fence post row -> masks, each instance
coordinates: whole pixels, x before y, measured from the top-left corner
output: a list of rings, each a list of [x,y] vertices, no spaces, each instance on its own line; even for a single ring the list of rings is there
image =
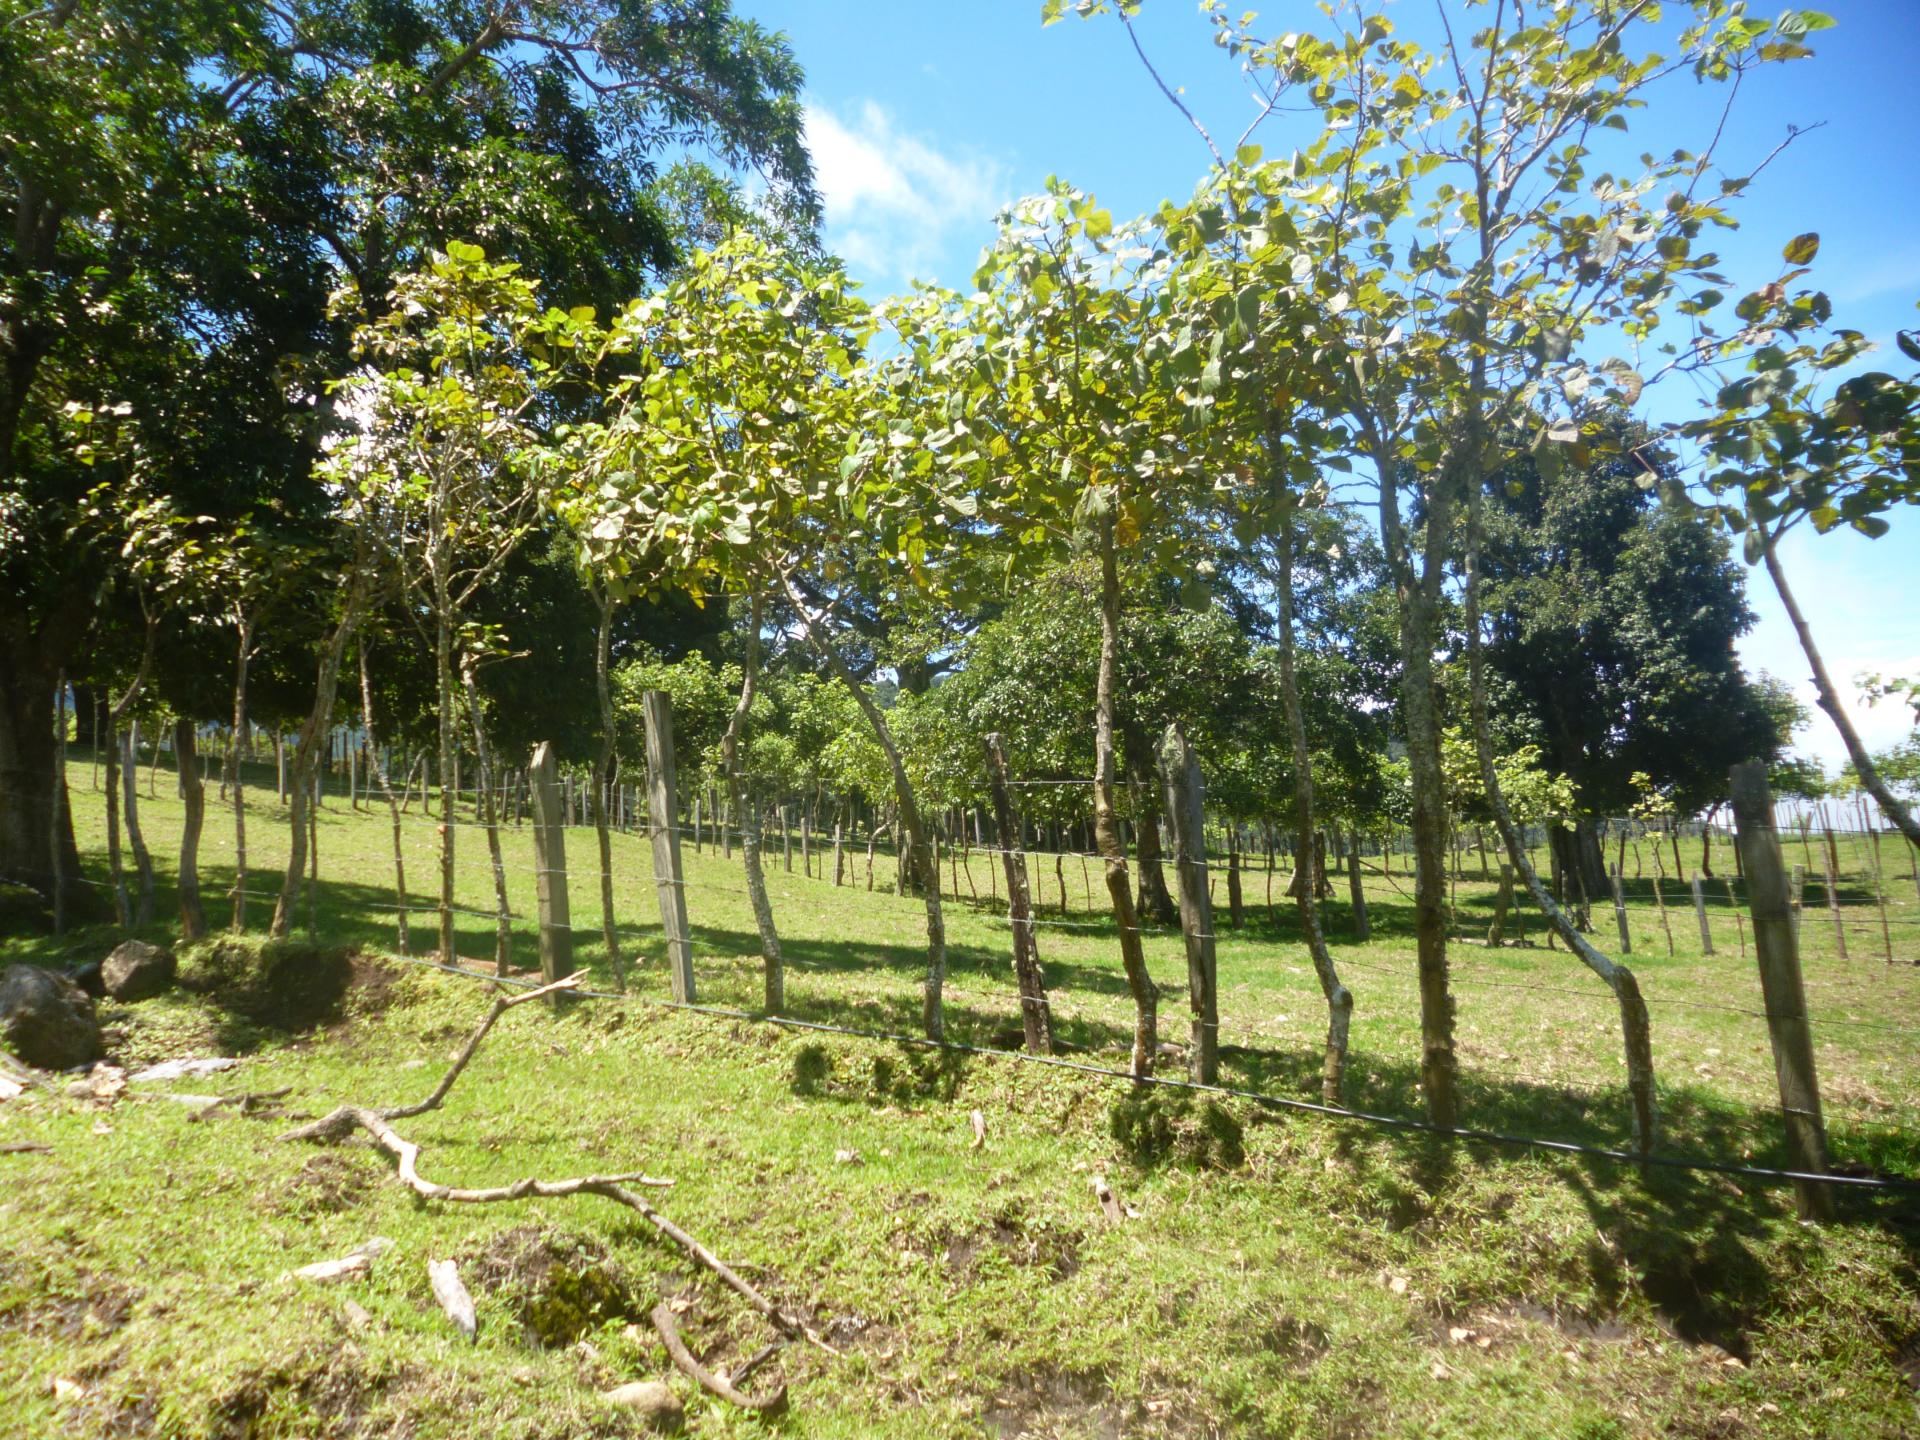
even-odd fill
[[[531,778],[537,901],[539,928],[538,947],[543,981],[549,984],[574,972],[565,846],[565,819],[552,744],[542,741],[532,751]]]
[[[650,690],[642,694],[649,781],[649,815],[656,885],[668,947],[668,961],[672,998],[679,1003],[693,1003],[696,999],[676,803],[676,784],[670,699],[664,691]]]
[[[1787,881],[1774,824],[1773,802],[1763,762],[1747,762],[1731,768],[1731,793],[1753,919],[1760,977],[1792,1167],[1807,1173],[1826,1173],[1826,1144],[1809,1023]],[[1832,1219],[1834,1208],[1830,1187],[1809,1181],[1795,1181],[1798,1210],[1803,1218]]]

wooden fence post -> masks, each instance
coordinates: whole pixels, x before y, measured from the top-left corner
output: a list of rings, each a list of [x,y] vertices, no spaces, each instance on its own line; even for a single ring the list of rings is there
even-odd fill
[[[1621,870],[1617,862],[1611,870],[1610,881],[1622,955],[1631,955],[1631,937],[1624,899]]]
[[[778,808],[779,822],[782,834],[784,867],[787,872],[792,873],[792,837],[789,821],[788,807],[783,805]]]
[[[1190,746],[1177,725],[1169,725],[1161,744],[1160,759],[1166,796],[1165,811],[1171,834],[1178,883],[1179,905],[1188,961],[1192,1035],[1189,1056],[1190,1076],[1199,1083],[1214,1084],[1218,1077],[1218,1023],[1216,951],[1203,836],[1204,817],[1202,776]]]
[[[1014,961],[1021,1004],[1023,1033],[1028,1053],[1049,1054],[1053,1052],[1052,1024],[1044,977],[1038,954],[1026,865],[1020,842],[1021,831],[1009,797],[1002,739],[998,733],[989,733],[985,739],[988,777],[1002,861],[1009,888],[1009,920],[1013,934]]]
[[[1708,917],[1706,913],[1702,876],[1696,869],[1691,880],[1691,891],[1704,955],[1711,956],[1715,954]]]
[[[682,1003],[693,1003],[696,999],[677,813],[677,803],[671,704],[667,693],[653,689],[642,693],[649,780],[649,813],[655,881],[668,947],[668,960],[672,999]]]
[[[539,933],[538,946],[543,982],[551,983],[574,972],[565,845],[565,817],[551,742],[539,742],[532,751],[531,778]]]
[[[1774,824],[1773,802],[1763,762],[1747,762],[1731,768],[1731,792],[1754,926],[1758,964],[1792,1166],[1806,1173],[1826,1173],[1826,1146],[1810,1028],[1784,868]],[[1829,1219],[1834,1215],[1831,1188],[1813,1181],[1795,1181],[1799,1214],[1804,1218]]]
[[[1843,914],[1837,892],[1837,854],[1831,829],[1826,828],[1823,861],[1827,902],[1834,928],[1838,957],[1843,960],[1849,958],[1846,939]]]

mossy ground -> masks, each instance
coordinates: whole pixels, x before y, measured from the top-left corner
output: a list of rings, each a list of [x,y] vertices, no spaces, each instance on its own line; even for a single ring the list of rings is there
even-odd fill
[[[843,1356],[790,1348],[770,1370],[791,1383],[793,1413],[769,1426],[685,1392],[694,1434],[888,1435],[1898,1436],[1920,1431],[1920,1208],[1910,1196],[1843,1196],[1841,1224],[1800,1225],[1787,1192],[1743,1183],[1423,1139],[1212,1099],[1142,1098],[1119,1083],[1028,1065],[597,1000],[510,1013],[442,1110],[405,1123],[429,1176],[471,1184],[632,1168],[673,1177],[660,1207],[785,1303],[808,1308]],[[131,1093],[111,1102],[41,1092],[0,1104],[0,1142],[51,1146],[0,1157],[0,1435],[564,1437],[630,1433],[599,1389],[670,1372],[640,1312],[663,1296],[685,1299],[688,1341],[715,1366],[759,1349],[767,1329],[626,1212],[591,1197],[465,1207],[417,1200],[370,1147],[274,1144],[281,1123]],[[486,1003],[476,982],[363,960],[336,1017],[291,1034],[234,1015],[216,995],[185,992],[104,1013],[125,1059],[244,1052],[239,1069],[171,1087],[204,1093],[292,1089],[284,1104],[314,1114],[342,1100],[400,1103],[425,1093]],[[1484,1126],[1619,1144],[1627,1135],[1612,1015],[1562,950],[1458,950],[1466,1118]],[[1636,913],[1636,961],[1652,1007],[1670,1149],[1779,1160],[1761,1022],[1718,1006],[1759,1008],[1730,931],[1715,958],[1665,940],[1651,911]],[[1807,962],[1816,1015],[1834,1018],[1819,1051],[1838,1152],[1859,1167],[1913,1168],[1915,972],[1812,952]],[[910,1030],[918,1013],[918,904],[800,876],[773,876],[796,1014],[866,1028]],[[1311,1097],[1317,1072],[1318,999],[1293,930],[1268,918],[1253,876],[1254,923],[1222,945],[1222,1019],[1241,1029],[1225,1062],[1233,1083]],[[1395,876],[1372,886],[1376,940],[1337,951],[1358,1000],[1352,1098],[1366,1107],[1417,1115],[1409,922]],[[319,940],[371,956],[391,945],[388,828],[335,801],[323,818]],[[688,854],[702,998],[748,1007],[759,989],[751,926],[735,863]],[[1098,1057],[1124,1037],[1127,1007],[1109,932],[1055,927],[1042,940],[1065,1034]],[[954,1034],[983,1042],[1013,1022],[1006,930],[986,903],[954,906]],[[528,1236],[557,1237],[608,1283],[562,1287],[568,1343],[543,1345],[526,1322]],[[614,860],[636,992],[665,994],[644,841],[622,836]],[[460,1342],[430,1299],[426,1260],[458,1258],[480,1306],[479,1343]],[[299,1264],[342,1255],[375,1234],[395,1240],[367,1279],[323,1289],[284,1277]],[[6,959],[98,958],[109,932],[8,942]],[[596,878],[574,874],[574,919],[599,984]],[[462,905],[484,910],[490,885],[477,830],[463,832]],[[164,778],[144,817],[164,868],[178,820]],[[284,853],[270,798],[251,828],[257,864]],[[99,849],[98,797],[75,767],[83,848]],[[508,838],[515,904],[531,906],[530,843]],[[1153,936],[1149,960],[1168,985],[1182,976],[1177,936]],[[1132,1214],[1109,1224],[1090,1188],[1104,1174]],[[490,954],[490,922],[462,917],[462,954]],[[410,875],[426,880],[431,833],[414,816]],[[222,890],[219,812],[209,817],[209,894]],[[1487,892],[1463,880],[1461,912],[1483,918]],[[1165,1031],[1185,1029],[1173,996]]]

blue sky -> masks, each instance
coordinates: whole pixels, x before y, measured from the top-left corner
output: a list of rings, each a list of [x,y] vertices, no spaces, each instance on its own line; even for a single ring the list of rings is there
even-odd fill
[[[1123,217],[1190,194],[1209,161],[1198,139],[1154,88],[1117,22],[1071,20],[1042,29],[1039,0],[734,0],[738,11],[788,33],[807,72],[808,134],[827,208],[827,238],[875,299],[918,277],[964,288],[999,207],[1059,174]],[[1784,242],[1807,229],[1823,235],[1816,279],[1834,297],[1838,319],[1882,341],[1893,366],[1892,333],[1920,320],[1920,0],[1827,0],[1838,27],[1814,37],[1817,58],[1765,71],[1745,84],[1720,152],[1732,174],[1758,163],[1794,124],[1808,128],[1759,177],[1740,213],[1743,229],[1718,244],[1734,283],[1772,279]],[[1837,678],[1868,670],[1920,674],[1920,515],[1906,513],[1879,542],[1848,535],[1790,537],[1783,551],[1789,574]],[[1245,85],[1189,0],[1150,0],[1137,24],[1144,47],[1169,83],[1178,86],[1224,147],[1254,115]],[[1673,81],[1635,127],[1638,145],[1701,149],[1718,112],[1720,93]],[[1806,666],[1764,575],[1754,574],[1749,596],[1761,620],[1741,646],[1748,665],[1800,682]],[[1885,744],[1906,732],[1906,712],[1886,705],[1857,715],[1870,744]],[[1256,136],[1273,154],[1305,138],[1310,116],[1274,116]],[[1319,13],[1301,0],[1256,7],[1277,20],[1262,29],[1311,28]],[[1802,748],[1833,764],[1842,752],[1823,716],[1801,734]],[[1648,396],[1647,412],[1658,420],[1688,413],[1692,395],[1673,389]],[[1401,28],[1419,39],[1433,8],[1404,2],[1386,6]]]

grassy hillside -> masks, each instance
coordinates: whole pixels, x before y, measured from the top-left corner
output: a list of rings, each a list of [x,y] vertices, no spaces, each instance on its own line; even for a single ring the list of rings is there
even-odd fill
[[[782,1302],[808,1309],[843,1356],[789,1348],[768,1369],[791,1383],[793,1413],[771,1424],[726,1411],[675,1378],[695,1433],[1039,1435],[1907,1435],[1920,1428],[1913,1380],[1920,1371],[1920,1207],[1911,1196],[1843,1196],[1841,1225],[1800,1226],[1785,1192],[1732,1180],[1460,1145],[1033,1066],[610,1001],[519,1008],[502,1021],[444,1109],[401,1124],[429,1176],[471,1185],[633,1168],[675,1179],[658,1204]],[[688,1341],[715,1366],[760,1348],[767,1328],[627,1214],[594,1197],[477,1207],[417,1201],[371,1147],[273,1144],[287,1120],[193,1111],[144,1085],[108,1101],[43,1091],[0,1103],[0,1145],[47,1145],[0,1156],[0,1434],[570,1436],[631,1433],[598,1390],[671,1372],[644,1314],[661,1295],[685,1297]],[[387,961],[362,963],[339,1018],[288,1036],[190,992],[106,1012],[126,1060],[243,1053],[239,1069],[170,1087],[188,1093],[290,1091],[277,1105],[314,1115],[343,1100],[392,1105],[423,1095],[488,1001],[481,983]],[[1457,947],[1467,1123],[1612,1145],[1629,1133],[1611,998],[1560,949]],[[1701,955],[1690,910],[1673,912],[1674,956],[1651,907],[1634,910],[1635,957],[1651,1008],[1670,1152],[1780,1161],[1758,988],[1722,900],[1716,956]],[[1914,969],[1820,952],[1810,910],[1808,974],[1836,1153],[1853,1166],[1915,1170]],[[794,1014],[866,1030],[912,1030],[918,1011],[918,902],[866,890],[863,853],[850,887],[775,871]],[[1310,1099],[1324,1009],[1292,927],[1268,915],[1255,874],[1247,930],[1221,941],[1221,1006],[1230,1083]],[[1336,947],[1357,1002],[1351,1100],[1366,1109],[1419,1114],[1406,875],[1372,878],[1373,942]],[[1042,949],[1064,1034],[1110,1064],[1130,1014],[1111,935],[1090,913],[1073,858],[1063,913],[1047,859]],[[322,818],[317,940],[377,956],[393,944],[390,829],[335,800]],[[748,1009],[759,996],[758,964],[737,860],[687,855],[701,999]],[[984,903],[953,905],[952,1031],[983,1044],[1017,1021],[1003,924],[976,854],[971,875]],[[641,998],[666,993],[646,842],[623,835],[614,852],[620,923]],[[582,956],[605,984],[591,831],[569,833],[574,923]],[[478,1344],[459,1341],[429,1296],[426,1260],[457,1258],[480,1306]],[[395,1241],[366,1279],[327,1289],[284,1277],[293,1267],[343,1254],[376,1234]],[[98,928],[59,940],[8,941],[7,960],[98,958],[114,938]],[[180,816],[164,775],[142,814],[166,884]],[[492,889],[480,831],[462,831],[462,906],[484,912]],[[79,765],[72,775],[90,878],[100,879],[101,799]],[[403,830],[412,885],[430,886],[433,829],[416,814]],[[506,839],[515,909],[533,904],[530,836]],[[224,890],[231,832],[216,811],[204,857],[210,896]],[[284,863],[270,798],[250,827],[254,864]],[[1184,975],[1177,934],[1150,936],[1149,963],[1171,989]],[[1489,888],[1463,878],[1457,900],[1466,933],[1484,933]],[[491,919],[461,917],[462,955],[491,955]],[[1131,1213],[1109,1223],[1091,1189],[1103,1174]],[[1168,995],[1162,1033],[1184,1038],[1183,996]]]

